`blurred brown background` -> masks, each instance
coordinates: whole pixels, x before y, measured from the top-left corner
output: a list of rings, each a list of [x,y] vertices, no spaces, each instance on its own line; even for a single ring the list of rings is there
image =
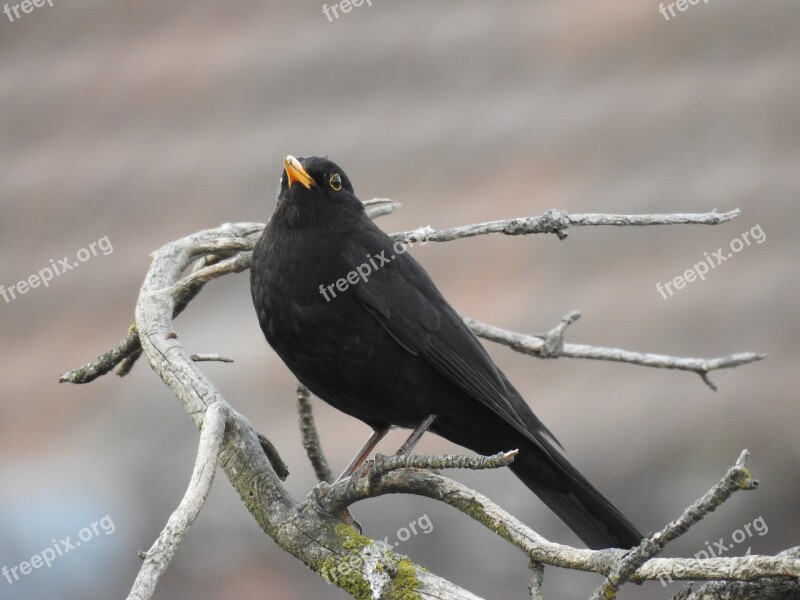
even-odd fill
[[[148,548],[185,491],[199,437],[184,412],[143,361],[124,379],[109,376],[86,386],[58,385],[58,374],[87,362],[125,335],[151,250],[180,236],[231,221],[265,221],[271,212],[284,154],[328,154],[346,170],[361,198],[390,197],[405,207],[379,223],[388,231],[535,215],[555,206],[573,212],[643,213],[742,209],[741,217],[720,227],[575,228],[563,243],[551,236],[485,237],[413,250],[456,308],[473,317],[527,333],[547,330],[572,308],[584,315],[569,331],[568,341],[687,356],[711,357],[747,350],[769,352],[767,361],[712,375],[720,389],[714,394],[695,374],[585,361],[541,361],[492,346],[493,356],[568,450],[568,457],[645,532],[660,527],[711,486],[746,447],[761,489],[738,496],[671,547],[668,554],[694,554],[761,517],[769,532],[748,536],[727,554],[772,553],[800,543],[798,412],[798,255],[800,3],[789,1],[709,0],[665,20],[654,1],[372,2],[328,22],[318,2],[55,2],[12,21],[0,13],[0,281],[6,288],[106,236],[114,248],[1,306],[3,425],[0,437],[0,566],[11,568],[108,515],[115,526],[11,584],[0,575],[0,597],[17,599],[125,597],[140,564],[135,551]],[[247,273],[212,282],[175,325],[189,351],[230,353],[237,362],[203,367],[231,402],[277,444],[293,471],[287,487],[300,498],[315,484],[296,432],[292,377],[264,342],[252,311]],[[280,550],[259,530],[222,476],[155,595],[158,599],[346,598]],[[396,549],[485,598],[526,599],[529,576],[526,558],[458,512],[414,496],[364,502],[353,509],[368,535],[383,539],[427,514],[433,530],[402,542]],[[509,473],[452,472],[552,539],[571,544],[578,540]],[[321,435],[334,469],[342,468],[368,431],[365,426],[316,402]],[[766,236],[665,301],[655,283],[666,282],[758,224]],[[550,599],[587,597],[600,578],[548,569],[544,586]],[[622,598],[669,598],[680,586],[626,587]],[[434,436],[424,438],[421,451],[456,450]],[[404,434],[395,431],[386,451]]]

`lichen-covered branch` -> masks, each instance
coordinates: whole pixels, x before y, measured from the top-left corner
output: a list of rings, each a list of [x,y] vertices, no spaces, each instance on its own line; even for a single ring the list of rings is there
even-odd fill
[[[502,468],[510,465],[518,453],[516,449],[488,456],[472,455],[441,455],[435,456],[406,454],[387,456],[377,453],[369,473],[373,479],[379,478],[392,471],[409,468],[416,469],[465,469],[478,470]]]
[[[580,549],[551,542],[529,528],[485,496],[453,480],[438,474],[422,470],[398,469],[374,477],[368,472],[365,476],[318,487],[317,500],[325,509],[337,509],[351,505],[359,501],[388,494],[405,493],[419,495],[444,502],[474,519],[518,548],[535,563],[569,569],[593,572],[608,576],[615,572],[628,553],[622,550],[596,550]],[[800,577],[800,555],[783,554],[776,556],[749,556],[706,559],[665,558],[651,558],[626,575],[630,581],[639,582],[650,580],[670,581],[675,580],[731,580],[754,581],[764,577]],[[688,509],[681,518],[667,526],[659,539],[671,539],[685,532],[689,525],[708,515],[712,510],[723,503],[735,489],[753,489],[753,483],[743,463],[747,453],[743,453],[739,460],[728,472],[721,483]],[[425,457],[426,462],[437,457]]]
[[[532,573],[531,583],[529,585],[529,592],[532,600],[543,600],[543,593],[544,565],[535,561],[531,561],[530,566]]]
[[[405,599],[413,597],[446,600],[478,597],[427,571],[383,544],[354,532],[334,513],[320,509],[312,499],[297,503],[281,483],[289,472],[268,437],[256,433],[245,417],[237,413],[197,367],[204,360],[227,360],[218,354],[189,354],[181,343],[172,323],[209,280],[250,268],[252,248],[264,225],[256,223],[239,223],[199,232],[157,249],[138,297],[135,324],[116,347],[89,364],[61,375],[61,381],[85,383],[114,369],[122,375],[143,355],[201,430],[200,446],[190,489],[157,541],[145,556],[145,564],[131,592],[131,598],[149,598],[184,534],[201,507],[219,463],[260,527],[280,546],[314,571],[357,598]],[[634,581],[659,578],[751,581],[765,578],[795,583],[800,574],[800,557],[794,554],[701,560],[651,558],[642,564],[625,561],[621,550],[592,551],[566,547],[546,540],[480,494],[438,474],[423,470],[430,468],[497,468],[507,466],[515,457],[513,451],[490,457],[458,456],[432,457],[407,456],[377,457],[368,475],[317,488],[319,503],[345,507],[353,502],[390,493],[411,493],[438,499],[471,516],[523,551],[533,563],[532,597],[540,597],[544,564],[601,573],[617,586],[627,579]],[[580,316],[573,312],[542,337],[526,336],[467,320],[484,337],[541,357],[566,356],[619,360],[635,364],[690,370],[705,376],[710,371],[757,360],[764,355],[734,355],[720,359],[684,359],[563,343],[564,332]],[[426,228],[394,236],[398,239],[443,241],[496,232],[514,235],[545,231],[564,237],[566,227],[581,225],[635,225],[721,222],[736,217],[738,211],[700,215],[569,215],[561,211],[550,211],[539,217],[494,222],[435,232]],[[297,389],[304,442],[320,481],[331,479],[304,391]],[[367,213],[374,218],[391,212],[399,206],[387,200],[367,201]],[[681,527],[666,530],[678,536]]]
[[[375,590],[376,597],[398,600],[414,597],[447,600],[478,597],[423,569],[379,542],[360,536],[344,525],[338,517],[325,514],[295,500],[285,488],[263,449],[263,441],[244,417],[231,408],[227,401],[199,369],[181,343],[172,323],[175,308],[188,293],[196,293],[196,288],[189,285],[176,285],[198,255],[221,239],[242,237],[246,227],[228,224],[216,229],[199,232],[166,245],[153,254],[153,262],[145,278],[136,307],[136,322],[142,351],[155,371],[167,385],[197,426],[202,427],[208,407],[228,413],[218,462],[260,527],[282,548],[321,575],[330,574],[332,568],[338,576],[331,581],[358,599]],[[339,568],[343,564],[349,567],[345,574]],[[231,261],[226,268],[239,268]],[[167,556],[156,551],[152,557]],[[216,244],[215,251],[226,244]]]

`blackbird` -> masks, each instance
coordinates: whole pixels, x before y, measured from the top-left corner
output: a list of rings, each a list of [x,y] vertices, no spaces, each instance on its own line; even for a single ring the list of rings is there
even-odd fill
[[[369,219],[345,172],[328,158],[286,156],[275,210],[254,248],[251,271],[251,293],[257,317],[268,342],[300,382],[322,400],[369,425],[374,431],[369,444],[351,465],[350,473],[392,425],[415,430],[417,438],[425,428],[459,445],[484,455],[512,449],[520,451],[509,468],[591,548],[631,548],[643,538],[633,525],[554,448],[558,442],[528,406],[416,260]]]

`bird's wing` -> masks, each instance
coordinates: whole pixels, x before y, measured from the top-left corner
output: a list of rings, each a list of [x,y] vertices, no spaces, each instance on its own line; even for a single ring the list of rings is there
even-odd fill
[[[390,264],[373,273],[369,281],[355,286],[353,290],[364,307],[371,313],[394,340],[412,354],[422,356],[450,380],[539,445],[535,433],[544,433],[557,442],[554,437],[532,412],[520,395],[497,368],[477,338],[443,297],[425,271],[411,256],[406,254],[399,256]]]

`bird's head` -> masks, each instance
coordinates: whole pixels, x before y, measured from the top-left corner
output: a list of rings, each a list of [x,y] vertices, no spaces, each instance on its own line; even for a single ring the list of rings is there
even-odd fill
[[[349,179],[338,165],[324,157],[296,157],[289,155],[283,159],[283,169],[278,197],[278,204],[284,215],[296,224],[307,224],[313,222],[323,222],[327,219],[338,218],[361,214],[364,206],[356,197]]]

